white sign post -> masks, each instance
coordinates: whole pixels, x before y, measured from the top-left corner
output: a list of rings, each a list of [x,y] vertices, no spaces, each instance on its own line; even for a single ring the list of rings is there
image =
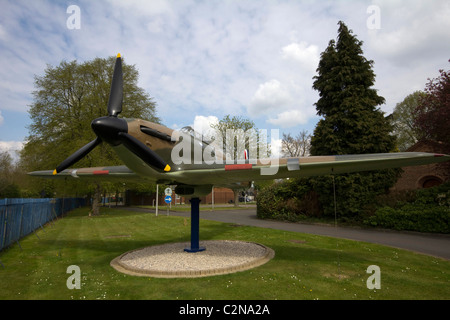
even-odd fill
[[[169,214],[169,206],[172,200],[172,199],[171,195],[166,195],[165,197],[165,201],[167,205],[167,217]]]
[[[170,197],[170,201],[165,200],[168,205],[167,211],[167,215],[169,215],[169,206],[171,210],[171,205],[172,199],[171,197],[173,192],[171,188],[169,187],[168,187],[164,190],[165,194],[166,198],[165,196],[166,200],[168,195]]]

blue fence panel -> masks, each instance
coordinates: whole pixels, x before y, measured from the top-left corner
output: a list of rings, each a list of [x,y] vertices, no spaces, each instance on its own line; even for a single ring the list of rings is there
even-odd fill
[[[7,207],[4,205],[0,205],[0,251],[4,246],[5,248],[5,238],[7,225],[6,223],[7,219],[6,214],[7,216]]]
[[[20,206],[19,206],[13,205],[15,206],[10,206],[10,208],[8,208],[7,215],[7,224],[8,224],[5,242],[8,245],[20,239],[21,217],[21,213]]]
[[[65,213],[74,209],[85,205],[85,200],[81,198],[55,199],[50,198],[40,199],[14,198],[16,199],[0,199],[0,250],[10,245],[39,228],[44,226],[47,222],[51,221]]]

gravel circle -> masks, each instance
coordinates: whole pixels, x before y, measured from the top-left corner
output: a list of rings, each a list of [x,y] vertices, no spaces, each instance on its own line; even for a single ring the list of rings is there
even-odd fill
[[[111,266],[121,272],[132,275],[169,278],[182,277],[200,277],[238,272],[259,266],[267,262],[274,257],[274,251],[266,246],[256,243],[240,241],[220,240],[213,240],[209,241],[201,241],[199,246],[206,247],[206,250],[194,253],[185,252],[184,249],[189,247],[190,242],[176,243],[172,243],[147,247],[127,252],[111,261]]]

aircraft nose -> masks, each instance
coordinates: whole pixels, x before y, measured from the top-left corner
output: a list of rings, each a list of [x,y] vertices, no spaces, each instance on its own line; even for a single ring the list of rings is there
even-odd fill
[[[114,146],[118,145],[122,142],[119,138],[119,133],[121,132],[128,133],[128,127],[127,122],[123,119],[115,117],[109,116],[98,118],[92,121],[91,127],[96,134],[98,136],[104,141]]]

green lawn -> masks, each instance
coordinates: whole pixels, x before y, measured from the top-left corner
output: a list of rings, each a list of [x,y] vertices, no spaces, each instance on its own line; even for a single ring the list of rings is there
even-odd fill
[[[256,207],[255,203],[249,203],[245,204],[241,204],[237,207],[232,204],[218,204],[214,205],[214,211],[231,210],[244,210],[250,207]],[[190,212],[191,208],[190,204],[178,204],[170,206],[170,211],[184,212],[183,211]],[[200,204],[200,211],[212,211],[212,204]],[[158,207],[158,211],[162,214],[166,213],[169,206],[166,204],[160,204]],[[137,207],[155,210],[155,206],[145,205],[137,206]]]
[[[289,299],[450,299],[450,262],[445,260],[379,245],[312,235],[201,220],[200,227],[201,240],[224,239],[258,242],[275,250],[275,258],[264,265],[250,270],[232,274],[190,279],[167,279],[129,276],[116,271],[109,265],[112,259],[129,250],[163,243],[189,241],[190,235],[189,218],[132,212],[116,209],[102,208],[100,217],[88,217],[88,209],[82,208],[74,211],[64,218],[37,231],[38,236],[31,234],[20,241],[22,249],[16,244],[0,253],[0,260],[5,267],[0,266],[0,299],[171,299],[239,299]],[[381,289],[369,290],[365,284],[369,276],[365,271],[369,265],[379,265],[381,273]],[[66,269],[71,265],[77,265],[81,272],[81,289],[67,289],[66,282],[69,276]]]

